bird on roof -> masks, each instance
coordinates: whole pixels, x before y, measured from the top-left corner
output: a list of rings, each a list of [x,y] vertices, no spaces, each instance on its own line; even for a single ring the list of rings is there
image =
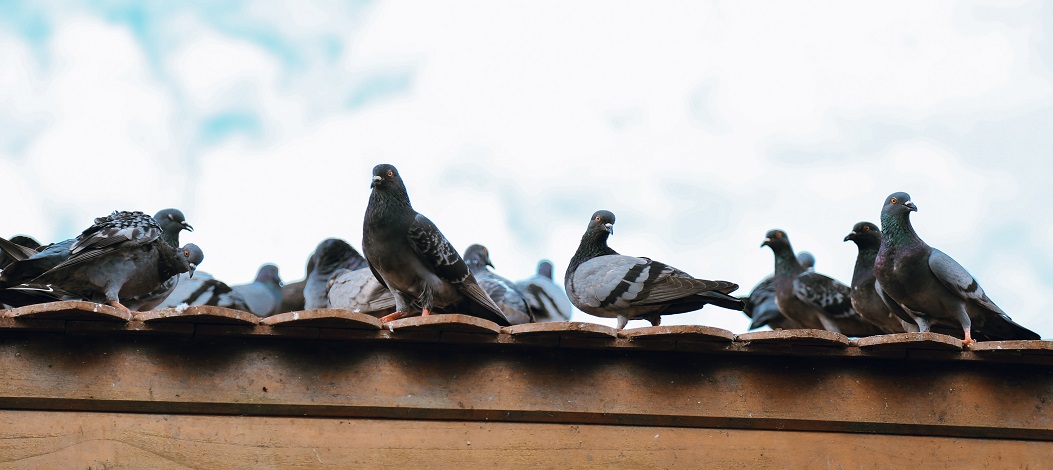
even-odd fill
[[[480,285],[497,304],[512,325],[535,322],[534,315],[524,294],[513,282],[497,274],[490,270],[493,266],[488,248],[478,244],[473,244],[468,247],[464,253],[463,258]]]
[[[906,192],[896,192],[885,198],[881,213],[882,240],[876,257],[874,271],[877,281],[875,288],[888,307],[901,317],[913,318],[921,332],[927,332],[935,323],[956,324],[961,327],[966,344],[974,342],[973,333],[985,339],[1008,340],[1038,340],[1039,335],[1016,323],[987,296],[974,277],[953,258],[925,243],[912,227],[909,216],[917,207]]]
[[[802,328],[798,323],[784,316],[776,304],[775,297],[774,275],[769,275],[760,281],[751,291],[748,297],[740,297],[745,303],[744,313],[751,318],[750,330],[760,328],[766,325],[773,329],[795,329]],[[807,251],[801,251],[796,256],[798,261],[804,269],[814,271],[815,257]]]
[[[153,218],[141,212],[119,211],[105,217],[96,218],[94,224],[80,234],[69,246],[69,257],[32,279],[4,279],[0,287],[23,291],[30,289],[42,292],[59,290],[96,302],[104,302],[117,308],[128,310],[119,300],[151,293],[170,277],[183,272],[192,272],[196,267],[191,258],[201,256],[199,248],[191,244],[182,249],[174,248],[163,240],[161,227]],[[7,277],[9,269],[2,276]],[[25,261],[33,261],[33,256]]]
[[[570,321],[573,309],[572,305],[565,291],[553,281],[553,264],[547,260],[543,260],[538,263],[536,275],[524,280],[515,283],[524,294],[537,322],[547,322]]]
[[[396,312],[381,318],[384,322],[417,314],[428,315],[435,309],[476,316],[507,326],[511,324],[501,309],[479,285],[462,258],[432,221],[412,208],[405,186],[396,168],[388,163],[375,166],[372,172],[371,193],[364,218],[362,248],[370,268],[378,280],[392,292],[396,305]]]
[[[367,267],[366,260],[349,244],[343,240],[335,238],[330,238],[319,243],[312,256],[311,269],[308,273],[303,291],[305,309],[327,308],[328,304],[329,281],[336,271],[343,269],[355,270]]]
[[[850,298],[853,307],[864,319],[880,328],[886,333],[917,332],[918,328],[912,319],[902,319],[892,312],[878,295],[874,287],[876,280],[874,273],[874,266],[878,250],[881,243],[881,232],[878,226],[869,222],[860,222],[855,225],[843,241],[852,241],[858,246],[858,253],[852,277]]]
[[[594,213],[565,274],[565,284],[569,299],[579,309],[592,315],[617,319],[617,329],[623,329],[629,320],[642,319],[650,321],[652,325],[659,325],[661,316],[697,310],[708,304],[735,310],[743,310],[743,301],[728,294],[739,287],[732,282],[697,279],[682,271],[666,264],[646,258],[621,255],[608,246],[607,239],[613,232],[615,217],[610,211],[601,210]]]
[[[36,254],[41,244],[31,237],[20,235],[16,235],[9,240],[0,238],[0,270],[15,261],[21,261]]]
[[[179,209],[170,208],[161,210],[152,217],[162,228],[162,239],[172,247],[179,247],[179,235],[182,230],[193,232],[193,227],[187,222],[183,213]],[[156,290],[148,294],[124,300],[124,304],[130,309],[138,311],[147,311],[155,308],[165,300],[175,289],[180,279],[180,275],[174,275],[167,280]],[[190,261],[198,267],[203,260],[203,254],[194,253]]]
[[[261,317],[266,317],[279,313],[281,302],[281,282],[278,269],[274,264],[266,264],[260,267],[254,280],[250,283],[231,286],[207,273],[200,273],[193,278],[183,277],[175,290],[159,307],[163,308],[174,308],[184,306],[216,306],[249,312]]]
[[[327,292],[327,307],[343,309],[359,313],[363,313],[379,317],[387,316],[395,311],[395,302],[389,289],[381,284],[370,269],[366,268],[354,270],[345,269],[337,270],[328,281]]]
[[[851,288],[827,276],[805,269],[796,259],[787,234],[783,230],[774,229],[767,232],[761,247],[768,246],[774,252],[774,279],[776,304],[783,315],[799,324],[804,328],[823,329],[855,337],[862,337],[883,333],[880,329],[864,320],[852,307],[850,298]]]

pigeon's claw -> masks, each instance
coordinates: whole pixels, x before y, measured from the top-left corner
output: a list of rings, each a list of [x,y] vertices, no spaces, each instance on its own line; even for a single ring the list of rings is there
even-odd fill
[[[409,316],[409,313],[405,312],[399,312],[397,311],[395,312],[380,318],[381,323],[385,323],[403,318]]]
[[[130,309],[119,302],[120,301],[114,300],[109,300],[111,301],[107,301],[107,304],[111,306],[125,311],[130,313],[131,311]]]

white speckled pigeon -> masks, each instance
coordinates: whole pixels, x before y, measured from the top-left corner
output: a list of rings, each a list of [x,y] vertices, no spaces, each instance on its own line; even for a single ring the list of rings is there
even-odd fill
[[[311,269],[308,273],[303,292],[305,309],[313,309],[324,308],[328,306],[327,292],[329,287],[329,281],[335,272],[341,269],[355,270],[367,267],[365,259],[349,244],[344,240],[333,238],[329,238],[320,243],[316,248],[312,256]]]
[[[193,278],[183,277],[175,290],[159,307],[164,308],[171,308],[183,305],[194,306],[217,306],[249,312],[261,317],[270,316],[279,313],[281,302],[281,282],[277,266],[267,264],[259,268],[255,280],[251,283],[231,286],[203,272]]]
[[[881,213],[882,239],[875,263],[876,289],[889,308],[901,315],[906,314],[915,320],[921,331],[929,331],[933,323],[957,323],[962,327],[965,343],[973,343],[972,331],[984,339],[1005,340],[1038,340],[1038,335],[1012,321],[1009,316],[988,298],[973,276],[952,258],[922,241],[910,223],[909,214],[918,210],[906,192],[896,192],[886,198]]]
[[[533,313],[523,292],[511,281],[492,272],[489,268],[493,267],[487,247],[477,244],[473,244],[466,249],[463,258],[480,285],[492,299],[496,302],[512,325],[535,322]]]
[[[847,286],[822,274],[807,270],[797,261],[787,235],[784,231],[775,229],[768,232],[762,246],[769,246],[774,253],[775,265],[774,280],[777,306],[782,313],[805,328],[823,329],[855,337],[869,336],[882,333],[880,329],[863,320],[851,305],[850,295],[851,289]]]
[[[179,235],[182,230],[193,232],[193,227],[186,222],[184,214],[176,208],[162,209],[152,217],[162,227],[162,239],[172,247],[179,247]],[[165,281],[159,289],[144,296],[138,296],[122,301],[128,308],[138,311],[152,310],[164,301],[175,289],[181,277],[179,274]],[[204,259],[199,249],[190,260],[194,265],[199,266]]]
[[[384,322],[417,314],[429,315],[433,309],[443,309],[452,313],[463,313],[487,319],[504,326],[511,325],[500,308],[478,284],[461,257],[446,238],[430,220],[412,208],[405,186],[396,168],[388,163],[374,166],[371,186],[372,190],[364,217],[363,236],[363,251],[371,269],[378,280],[390,290],[396,302],[396,312],[382,318]]]
[[[744,313],[751,318],[750,330],[756,329],[766,325],[773,329],[797,329],[802,328],[798,323],[784,316],[776,304],[775,297],[774,275],[769,275],[757,284],[751,291],[748,297],[741,297],[745,302]],[[807,251],[801,251],[796,256],[799,263],[807,270],[814,271],[815,257]]]
[[[395,302],[390,291],[379,282],[370,269],[366,268],[354,270],[343,269],[334,273],[328,282],[327,299],[329,308],[338,308],[380,317],[395,312]]]
[[[698,310],[707,304],[740,311],[745,307],[742,301],[727,294],[739,287],[732,282],[697,279],[671,266],[646,258],[621,255],[607,246],[607,239],[613,232],[614,214],[603,209],[594,213],[566,272],[565,281],[568,297],[577,308],[592,315],[617,319],[617,328],[622,330],[631,319],[646,319],[653,325],[659,325],[661,316]]]
[[[852,241],[858,246],[858,254],[854,269],[851,287],[851,302],[853,307],[864,319],[880,328],[886,333],[917,332],[918,328],[912,319],[901,319],[886,306],[884,302],[878,295],[874,287],[876,280],[874,273],[874,266],[878,250],[881,243],[881,231],[875,224],[868,222],[858,222],[843,241]]]
[[[538,263],[537,274],[530,278],[515,283],[524,294],[537,322],[549,322],[570,321],[573,309],[572,305],[565,291],[553,281],[553,264],[547,260],[543,260]]]
[[[161,239],[162,230],[153,218],[142,213],[121,211],[95,219],[95,223],[79,235],[69,247],[69,258],[18,287],[8,287],[12,289],[58,289],[96,302],[103,301],[117,308],[127,309],[119,300],[146,294],[155,290],[170,277],[197,268],[188,258],[201,251],[191,244],[181,250],[170,246]]]

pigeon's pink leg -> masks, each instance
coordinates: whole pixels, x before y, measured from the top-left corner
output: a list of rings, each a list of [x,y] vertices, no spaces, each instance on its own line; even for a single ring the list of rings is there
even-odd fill
[[[120,303],[119,301],[115,300],[111,300],[106,303],[114,307],[125,311],[130,312],[130,309]]]
[[[967,345],[970,344],[977,342],[971,338],[971,328],[965,328],[964,331],[964,335],[965,339],[962,341],[963,345]]]
[[[410,313],[402,312],[395,312],[380,318],[381,323],[386,323],[391,321],[400,319],[408,316]]]
[[[422,316],[427,316],[431,315],[431,313],[430,309],[426,308],[422,309]]]

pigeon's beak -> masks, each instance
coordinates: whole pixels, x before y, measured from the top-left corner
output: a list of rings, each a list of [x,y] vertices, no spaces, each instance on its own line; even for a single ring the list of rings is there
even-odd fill
[[[858,234],[854,231],[852,231],[847,235],[846,235],[843,241],[847,242],[848,241],[854,239],[854,237]]]
[[[903,206],[909,209],[910,211],[915,212],[918,210],[916,205],[911,201],[907,200],[909,201],[903,202]]]
[[[191,278],[193,278],[193,276],[196,270],[197,265],[193,263],[190,263],[189,276]]]
[[[382,181],[382,177],[380,176],[374,176],[371,181],[370,188],[373,188]]]
[[[766,237],[760,246],[762,248],[765,246],[770,246],[771,239]]]
[[[607,223],[603,225],[605,229],[609,234],[613,235],[613,224],[611,223]]]
[[[194,229],[190,224],[185,221],[180,222],[180,223],[184,229],[190,232],[192,232],[195,230]]]

